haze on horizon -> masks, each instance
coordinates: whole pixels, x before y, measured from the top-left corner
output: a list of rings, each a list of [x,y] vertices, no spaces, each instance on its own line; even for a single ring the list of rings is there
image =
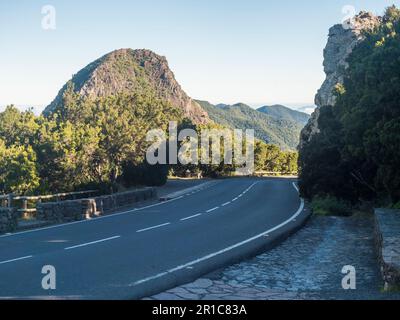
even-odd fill
[[[37,113],[52,101],[64,84],[79,70],[110,51],[121,48],[146,48],[167,57],[170,67],[183,88],[192,98],[206,100],[214,104],[223,103],[231,104],[241,102],[257,107],[264,105],[283,104],[293,108],[313,105],[315,94],[325,78],[322,65],[324,48],[327,40],[328,29],[333,25],[341,22],[344,16],[342,8],[347,5],[353,5],[357,12],[363,10],[381,15],[385,8],[400,1],[372,0],[336,0],[328,1],[310,0],[301,2],[286,0],[276,2],[260,0],[240,1],[225,0],[217,2],[208,0],[202,2],[173,0],[167,2],[159,0],[151,2],[117,0],[107,3],[90,0],[84,2],[51,0],[47,3],[40,1],[19,0],[0,4],[0,89],[0,106],[11,104],[35,108]],[[41,10],[46,3],[56,8],[56,30],[43,30],[41,24],[43,16]]]

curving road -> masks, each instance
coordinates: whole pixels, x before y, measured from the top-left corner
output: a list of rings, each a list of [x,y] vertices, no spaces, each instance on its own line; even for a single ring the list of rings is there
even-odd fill
[[[283,179],[263,179],[243,178],[222,180],[172,200],[95,219],[10,235],[0,236],[0,298],[40,299],[45,298],[88,299],[135,299],[151,295],[195,279],[207,273],[272,246],[302,225],[307,216],[293,180]],[[41,272],[44,265],[53,265],[56,269],[56,290],[43,290],[41,283],[44,276]]]

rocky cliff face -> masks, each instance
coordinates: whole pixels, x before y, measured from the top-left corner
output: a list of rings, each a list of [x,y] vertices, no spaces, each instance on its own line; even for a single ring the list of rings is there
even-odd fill
[[[334,106],[336,102],[336,98],[334,92],[336,86],[343,83],[345,71],[348,66],[347,59],[355,47],[364,39],[363,35],[364,31],[372,30],[380,24],[382,19],[379,17],[367,12],[361,12],[345,27],[341,24],[333,26],[329,31],[328,42],[324,51],[324,70],[326,74],[326,79],[319,90],[315,98],[316,109],[308,123],[301,133],[300,144],[300,148],[311,139],[313,135],[319,132],[318,126],[319,108],[326,105],[330,105]]]
[[[206,123],[210,121],[207,113],[202,109],[200,105],[189,97],[182,89],[176,80],[173,73],[169,68],[168,63],[165,57],[160,56],[149,50],[143,50],[121,49],[112,52],[93,62],[73,76],[71,81],[74,85],[74,90],[85,97],[91,98],[104,97],[119,93],[131,93],[149,90],[183,110],[185,116],[189,118],[197,124]],[[68,85],[65,85],[60,91],[54,101],[45,109],[44,114],[49,114],[62,104],[62,96]]]

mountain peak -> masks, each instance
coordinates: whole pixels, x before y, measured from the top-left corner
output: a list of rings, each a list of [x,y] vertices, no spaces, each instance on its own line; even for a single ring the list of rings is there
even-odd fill
[[[184,92],[170,69],[166,58],[157,54],[150,50],[146,49],[139,49],[135,50],[126,48],[113,51],[94,61],[74,75],[70,81],[74,86],[74,90],[81,95],[90,99],[109,96],[121,93],[137,93],[145,90],[149,90],[156,94],[158,97],[166,100],[183,111],[184,115],[196,123],[207,123],[209,120],[207,113],[202,109],[198,103],[193,100]],[[67,83],[59,92],[57,96],[51,104],[45,109],[44,114],[48,114],[54,112],[57,108],[62,107],[62,98],[64,93],[67,88]]]
[[[240,102],[235,104],[234,104],[231,106],[229,107],[238,108],[243,108],[248,109],[246,108],[251,108],[251,107],[244,103]]]

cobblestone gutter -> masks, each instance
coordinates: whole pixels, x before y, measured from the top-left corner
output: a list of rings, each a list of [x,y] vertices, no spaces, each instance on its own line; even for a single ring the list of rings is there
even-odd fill
[[[312,217],[304,228],[276,247],[254,258],[239,263],[205,276],[194,282],[178,287],[148,298],[150,300],[190,300],[194,299],[207,300],[290,300],[294,299],[331,300],[387,300],[400,299],[400,292],[392,291],[382,292],[383,283],[380,271],[380,266],[376,254],[374,236],[374,216],[363,215],[348,218],[344,217]],[[354,266],[357,272],[356,279],[357,284],[355,290],[345,290],[342,286],[343,273],[342,268],[346,265]]]
[[[378,252],[378,257],[380,264],[381,273],[384,281],[384,286],[385,290],[399,289],[400,285],[400,211],[385,209],[375,209],[375,240]]]

